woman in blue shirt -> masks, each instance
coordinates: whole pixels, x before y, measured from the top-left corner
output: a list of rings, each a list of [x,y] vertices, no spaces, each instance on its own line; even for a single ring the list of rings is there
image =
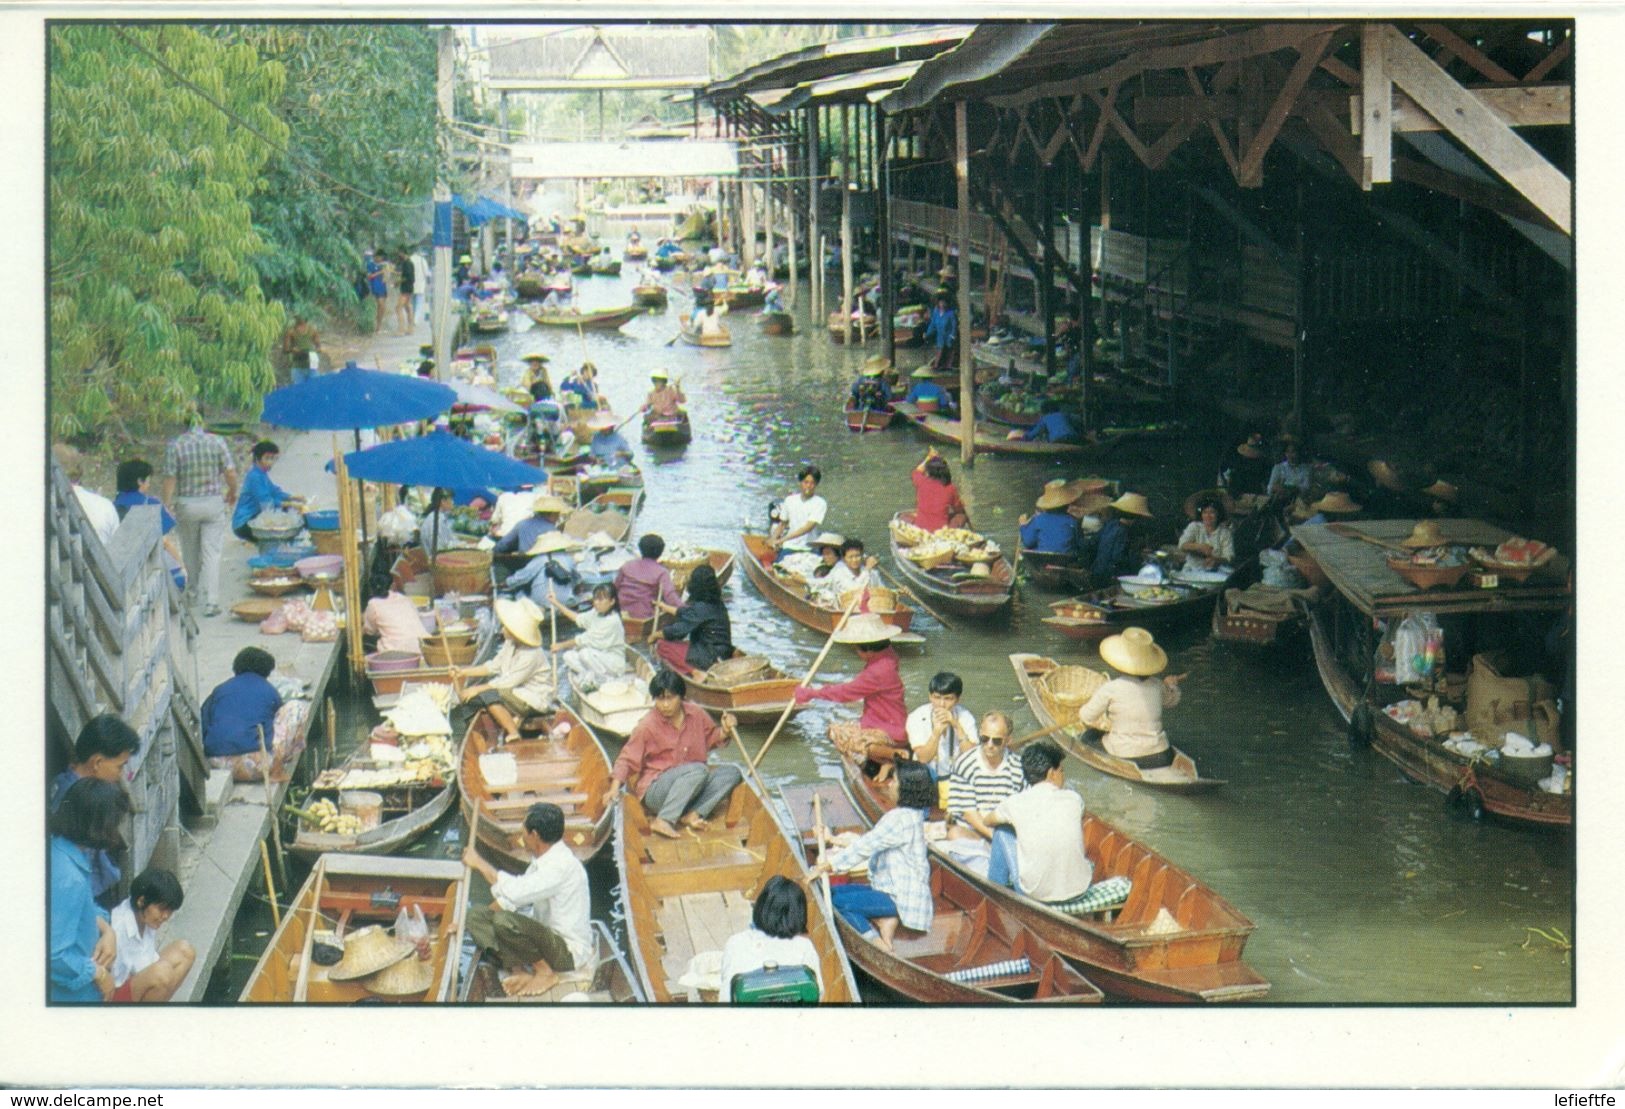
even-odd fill
[[[150,494],[149,489],[153,467],[142,459],[131,459],[120,464],[116,471],[117,495],[112,501],[121,521],[132,507],[153,505],[160,508],[162,542],[165,554],[165,564],[178,589],[185,589],[186,579],[178,542],[172,533],[177,521],[160,500]]]
[[[201,712],[205,753],[212,767],[231,770],[236,781],[258,781],[267,770],[260,753],[262,744],[268,753],[274,743],[275,716],[282,704],[281,696],[268,680],[276,665],[274,657],[260,648],[248,647],[238,652],[233,661],[233,677],[218,685],[203,704]]]
[[[266,510],[279,508],[293,498],[270,479],[269,471],[279,458],[279,446],[268,440],[257,443],[252,449],[252,464],[244,480],[232,518],[232,529],[239,538],[251,541],[254,537],[248,526],[250,521]]]
[[[924,339],[934,342],[937,352],[932,364],[933,369],[941,369],[949,364],[951,352],[956,342],[958,321],[956,312],[945,295],[938,295],[924,332]]]
[[[111,969],[116,953],[116,940],[106,914],[94,903],[91,880],[91,857],[96,851],[119,852],[125,847],[119,828],[130,807],[127,793],[117,785],[95,778],[83,778],[68,789],[47,823],[50,834],[49,891],[49,1001],[91,1004],[109,999],[115,987]]]
[[[1131,518],[1151,519],[1152,515],[1145,497],[1137,493],[1125,493],[1103,509],[1105,520],[1098,534],[1095,557],[1090,570],[1092,585],[1096,588],[1107,588],[1118,575],[1133,573],[1137,568],[1139,554],[1132,541]]]

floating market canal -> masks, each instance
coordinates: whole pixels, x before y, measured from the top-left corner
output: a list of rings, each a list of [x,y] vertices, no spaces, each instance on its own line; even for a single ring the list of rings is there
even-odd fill
[[[1170,655],[1169,673],[1188,673],[1183,702],[1164,717],[1171,739],[1225,786],[1199,796],[1160,792],[1098,773],[1069,758],[1064,771],[1089,808],[1216,890],[1255,925],[1244,957],[1271,985],[1269,1003],[1568,1002],[1573,998],[1569,955],[1539,934],[1569,934],[1574,884],[1569,836],[1452,817],[1439,793],[1410,781],[1370,749],[1355,747],[1316,674],[1307,637],[1291,638],[1268,650],[1216,643],[1203,620],[1158,636]],[[496,339],[500,384],[512,384],[531,350],[549,354],[555,383],[585,357],[599,367],[601,388],[619,414],[641,404],[653,368],[664,367],[686,392],[695,438],[684,452],[654,454],[637,447],[648,494],[637,528],[675,541],[734,550],[742,528],[766,529],[769,504],[792,491],[796,468],[808,460],[822,467],[829,527],[884,552],[890,515],[913,502],[909,475],[927,444],[908,426],[860,436],[846,431],[839,403],[873,347],[838,347],[799,312],[797,335],[762,335],[753,311],[731,315],[732,348],[711,350],[670,343],[689,299],[673,293],[670,308],[639,316],[618,331],[577,333],[517,323]],[[1047,480],[1095,471],[1149,497],[1156,537],[1172,542],[1185,495],[1208,484],[1223,443],[1194,434],[1086,464],[980,456],[972,469],[951,462],[975,526],[1013,550],[1017,522]],[[1064,639],[1039,622],[1060,595],[1023,586],[1008,624],[917,619],[927,643],[901,651],[909,705],[923,703],[930,676],[942,669],[962,675],[971,711],[1009,710],[1018,736],[1035,729],[1007,657],[1018,650],[1101,668],[1093,644]],[[723,590],[738,646],[803,673],[824,641],[774,608],[740,573]],[[760,768],[769,788],[843,777],[839,758],[824,734],[829,721],[852,710],[817,703],[793,717]],[[236,927],[236,958],[210,994],[216,1000],[234,999],[271,924],[265,906],[250,898]],[[635,276],[577,281],[582,310],[628,302]],[[469,832],[455,812],[410,853],[456,858]],[[595,918],[620,913],[608,850],[590,869]],[[377,721],[362,696],[341,712],[341,748]],[[855,658],[836,652],[820,677],[855,674]],[[767,736],[766,724],[741,728],[752,750]],[[927,352],[900,351],[905,370]]]

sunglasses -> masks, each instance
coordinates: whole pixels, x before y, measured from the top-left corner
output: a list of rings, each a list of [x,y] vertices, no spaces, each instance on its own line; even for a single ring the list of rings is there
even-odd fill
[[[1004,736],[982,736],[982,745],[996,748],[1004,746],[1008,738]]]

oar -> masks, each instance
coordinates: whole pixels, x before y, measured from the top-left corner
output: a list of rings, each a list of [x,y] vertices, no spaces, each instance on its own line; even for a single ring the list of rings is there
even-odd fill
[[[1078,725],[1076,721],[1063,721],[1062,721],[1045,728],[1028,734],[1010,741],[1006,745],[1008,749],[1013,750],[1028,743]]]
[[[814,819],[814,829],[818,847],[817,862],[823,865],[826,855],[826,830],[823,823],[821,799],[821,794],[815,792],[813,797]],[[827,913],[833,917],[831,886],[828,874],[823,874],[820,879],[820,883]]]
[[[957,630],[957,626],[943,615],[926,603],[906,585],[877,565],[877,570],[895,589],[908,597],[947,628],[951,630]]]
[[[1350,524],[1344,523],[1330,523],[1326,525],[1328,531],[1336,535],[1361,540],[1388,550],[1407,554],[1411,553],[1411,549],[1397,543],[1379,539],[1361,531]]]
[[[804,686],[811,681],[821,666],[835,640],[835,635],[839,633],[862,598],[863,590],[856,590],[824,645],[804,677],[797,683]],[[749,764],[753,770],[757,766],[796,707],[793,697],[786,706],[763,746]]]
[[[755,783],[764,798],[769,796],[768,791],[758,773],[747,749],[743,743],[736,726],[730,725],[727,730],[738,747],[744,759],[747,772]]]

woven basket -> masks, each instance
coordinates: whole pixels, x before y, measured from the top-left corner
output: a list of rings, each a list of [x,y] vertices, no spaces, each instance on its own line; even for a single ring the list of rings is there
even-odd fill
[[[1107,679],[1104,673],[1080,666],[1062,665],[1039,679],[1039,684],[1048,699],[1058,706],[1074,712],[1092,696]]]
[[[439,635],[425,637],[418,643],[425,663],[431,667],[444,667],[450,665],[469,665],[475,660],[476,644],[472,635],[448,636],[443,642]],[[449,644],[449,657],[447,649]]]
[[[708,684],[729,688],[764,679],[772,664],[767,658],[756,656],[747,656],[718,661],[706,672],[705,677]]]
[[[1421,589],[1427,589],[1442,586],[1454,586],[1464,577],[1471,568],[1467,565],[1451,566],[1438,566],[1418,565],[1405,560],[1389,558],[1387,562],[1388,567],[1401,577]]]
[[[343,533],[339,530],[316,530],[310,532],[311,540],[318,554],[339,555],[343,554]]]
[[[897,597],[895,592],[884,587],[872,586],[868,589],[867,611],[878,614],[890,614],[897,612]],[[849,590],[842,593],[839,599],[840,606],[844,611],[858,591]]]
[[[490,592],[491,564],[491,555],[489,551],[471,550],[446,551],[437,555],[434,561],[434,585],[437,594],[444,594],[448,592],[482,594]]]
[[[945,565],[954,560],[954,551],[950,549],[935,555],[920,557],[911,552],[906,556],[922,569],[929,571]]]

